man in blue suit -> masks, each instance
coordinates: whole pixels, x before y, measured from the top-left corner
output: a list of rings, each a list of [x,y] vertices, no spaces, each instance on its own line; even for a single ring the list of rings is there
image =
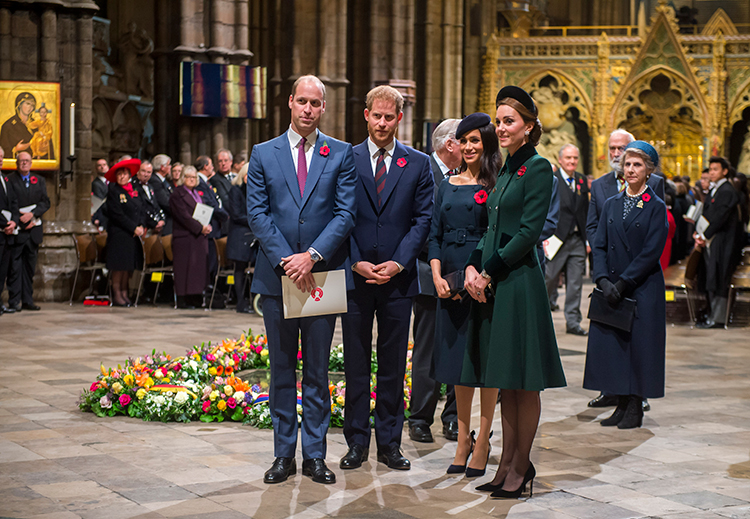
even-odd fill
[[[609,161],[612,171],[600,177],[591,183],[589,206],[586,225],[586,233],[591,244],[595,238],[601,213],[606,200],[622,191],[626,186],[623,176],[623,172],[620,166],[620,159],[626,146],[636,140],[632,134],[622,129],[616,129],[610,135],[608,143]],[[605,407],[618,405],[618,397],[614,395],[606,395],[602,393],[588,403],[588,407]],[[652,174],[647,182],[657,196],[663,201],[665,197],[664,190],[664,179],[658,175]],[[644,410],[649,410],[648,403],[644,399]]]
[[[298,339],[301,333],[303,366],[301,439],[303,460],[302,473],[320,483],[335,483],[335,475],[325,464],[327,431],[330,419],[330,395],[328,387],[328,363],[336,315],[283,319],[281,276],[287,275],[301,291],[309,292],[316,287],[312,272],[346,270],[348,286],[353,283],[350,271],[348,237],[354,225],[356,176],[351,145],[325,135],[317,129],[325,107],[325,86],[316,76],[302,76],[294,83],[288,104],[291,110],[291,126],[283,135],[254,147],[249,163],[247,179],[248,224],[260,243],[251,290],[260,295],[268,343],[271,374],[270,407],[274,432],[274,463],[264,476],[264,483],[279,483],[296,473],[297,414],[296,374]]]
[[[379,461],[394,469],[409,470],[410,462],[399,452],[404,418],[404,380],[409,328],[413,298],[419,293],[417,258],[428,236],[433,203],[434,182],[428,156],[401,144],[394,137],[402,116],[403,98],[395,88],[383,85],[373,89],[367,94],[364,114],[370,138],[353,148],[358,176],[356,195],[357,223],[351,238],[351,257],[355,289],[348,292],[348,313],[342,316],[345,367],[347,388],[346,395],[344,433],[349,449],[340,462],[341,469],[355,469],[368,458],[371,433],[369,421],[372,337],[373,320],[377,313],[378,320],[377,348],[378,364],[375,412],[375,430]]]

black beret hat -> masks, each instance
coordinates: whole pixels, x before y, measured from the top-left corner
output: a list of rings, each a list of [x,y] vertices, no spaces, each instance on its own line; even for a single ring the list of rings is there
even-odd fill
[[[496,106],[499,106],[500,101],[506,98],[512,98],[520,103],[534,115],[538,115],[537,109],[533,99],[526,91],[519,87],[515,86],[506,86],[499,91],[496,98]]]
[[[459,124],[456,131],[456,139],[460,139],[462,136],[471,131],[486,126],[492,122],[490,116],[485,113],[480,112],[471,114],[463,118]]]

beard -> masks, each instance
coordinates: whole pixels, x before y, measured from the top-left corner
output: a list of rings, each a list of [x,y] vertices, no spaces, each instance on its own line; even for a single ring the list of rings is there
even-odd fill
[[[622,154],[620,157],[612,158],[609,159],[609,164],[612,170],[619,174],[621,172],[620,159],[622,158]]]

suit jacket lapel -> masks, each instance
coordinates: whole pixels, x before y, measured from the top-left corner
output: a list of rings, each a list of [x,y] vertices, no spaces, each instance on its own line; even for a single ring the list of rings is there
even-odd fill
[[[408,150],[396,140],[390,167],[385,181],[385,185],[381,194],[381,201],[382,199],[381,210],[386,205],[388,200],[393,192],[397,183],[405,169],[409,167],[408,162]],[[398,161],[403,158],[406,162],[403,167],[398,165]]]
[[[603,202],[608,198],[612,197],[618,193],[617,181],[616,176],[614,172],[608,172],[605,180],[604,187],[604,191],[605,197]]]
[[[299,186],[287,134],[286,132],[276,139],[275,147],[276,149],[276,157],[279,163],[280,169],[287,183],[293,199],[297,207],[301,207],[301,199]]]
[[[372,205],[378,213],[378,207],[376,187],[374,181],[374,175],[372,171],[372,166],[366,139],[364,142],[354,147],[353,149],[355,157],[355,165],[359,178],[363,185]]]
[[[622,241],[629,247],[629,242],[626,234],[622,216],[623,212],[624,202],[624,193],[620,193],[622,194],[617,195],[614,201],[614,212],[613,216],[614,220],[614,226],[617,233]]]
[[[308,174],[305,185],[304,195],[302,199],[301,207],[304,207],[321,175],[326,163],[328,159],[328,155],[324,156],[320,154],[320,150],[324,144],[327,146],[327,138],[322,132],[318,132],[315,146],[308,170]]]

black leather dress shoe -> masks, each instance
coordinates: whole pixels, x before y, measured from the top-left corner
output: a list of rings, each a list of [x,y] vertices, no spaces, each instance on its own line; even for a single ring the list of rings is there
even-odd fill
[[[269,470],[264,473],[264,483],[269,484],[279,483],[287,480],[289,476],[296,474],[296,460],[292,457],[277,457]]]
[[[699,322],[696,326],[696,328],[703,329],[723,328],[725,327],[723,323],[719,323],[712,320],[707,320],[703,322]]]
[[[644,412],[647,412],[651,410],[651,407],[647,399],[645,397],[642,402],[642,408]]]
[[[378,461],[386,464],[389,468],[399,470],[408,470],[412,467],[410,461],[402,455],[399,448],[395,446],[390,446],[388,447],[378,448],[377,459]]]
[[[416,424],[414,425],[410,425],[409,430],[409,435],[412,440],[418,442],[426,443],[430,443],[435,442],[431,433],[430,426],[426,424]]]
[[[327,467],[323,458],[311,458],[303,461],[302,468],[302,473],[304,476],[311,477],[314,482],[325,484],[332,484],[336,482],[336,475]]]
[[[16,305],[9,305],[9,306],[5,308],[5,313],[10,313],[21,312],[22,310],[22,306],[20,303]]]
[[[458,422],[449,422],[443,426],[443,434],[446,439],[450,441],[457,441],[458,437]]]
[[[588,403],[588,407],[596,408],[609,407],[618,405],[619,400],[618,396],[614,395],[605,395],[602,393]]]
[[[237,308],[236,311],[237,313],[254,314],[256,313],[252,307],[253,306],[247,306],[243,308]]]
[[[577,327],[567,328],[565,333],[580,336],[586,336],[589,334],[579,326],[575,326]]]
[[[340,459],[340,468],[345,470],[349,469],[353,469],[361,467],[362,463],[367,460],[369,453],[369,449],[359,444],[354,444],[348,451],[346,455]]]

